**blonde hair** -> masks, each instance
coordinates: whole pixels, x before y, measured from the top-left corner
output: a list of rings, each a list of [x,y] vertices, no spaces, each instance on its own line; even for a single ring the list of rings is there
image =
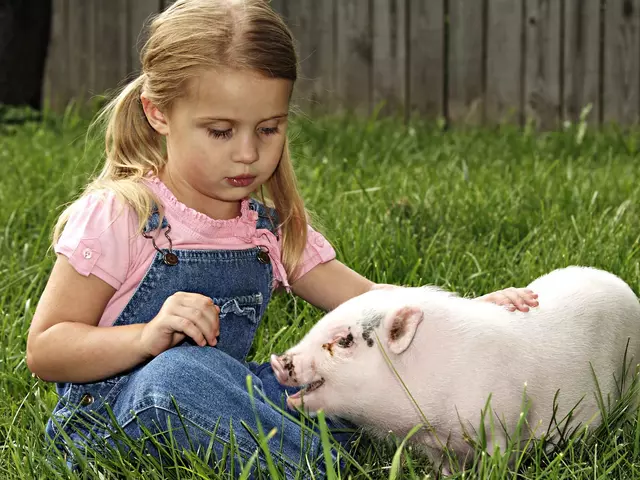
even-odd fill
[[[162,204],[141,181],[149,171],[157,175],[167,161],[163,137],[154,130],[146,119],[140,100],[141,91],[163,112],[168,112],[175,101],[187,94],[187,81],[197,76],[202,69],[221,67],[250,70],[271,78],[289,79],[294,83],[297,78],[297,58],[291,33],[283,21],[270,7],[267,0],[178,0],[166,10],[153,18],[149,30],[149,37],[141,51],[142,73],[105,106],[91,126],[106,124],[105,141],[105,164],[98,176],[86,186],[82,196],[105,189],[112,191],[136,211],[140,221],[139,228],[141,232],[155,204],[162,210]],[[282,262],[289,276],[294,276],[301,259],[307,237],[307,213],[297,187],[287,140],[281,158],[273,175],[266,183],[267,197],[261,188],[261,199],[274,207],[278,214],[282,235]],[[60,215],[53,234],[54,243],[58,240],[70,214],[71,205]]]

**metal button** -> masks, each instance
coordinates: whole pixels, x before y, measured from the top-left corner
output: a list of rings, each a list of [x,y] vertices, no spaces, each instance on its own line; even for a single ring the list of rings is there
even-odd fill
[[[267,251],[263,250],[262,250],[257,254],[257,258],[259,262],[263,264],[267,264],[271,261]]]
[[[170,252],[163,254],[163,259],[164,263],[170,266],[172,266],[177,265],[179,261],[177,255],[171,252]]]
[[[88,394],[84,394],[80,401],[80,405],[82,406],[86,406],[91,405],[94,401],[94,399],[92,395],[87,393]]]

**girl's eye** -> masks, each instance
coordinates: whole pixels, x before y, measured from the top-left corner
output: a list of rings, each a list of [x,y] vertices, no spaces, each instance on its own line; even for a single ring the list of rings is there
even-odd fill
[[[207,129],[209,135],[217,139],[223,138],[226,139],[230,138],[232,132],[231,129],[223,130]]]
[[[268,136],[269,135],[273,135],[277,133],[278,133],[278,127],[263,127],[265,128],[261,128],[262,133]]]

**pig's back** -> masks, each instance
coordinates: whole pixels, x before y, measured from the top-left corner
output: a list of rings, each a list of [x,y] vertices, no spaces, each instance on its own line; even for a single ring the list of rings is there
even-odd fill
[[[552,412],[554,394],[560,389],[560,412],[567,412],[583,398],[580,420],[585,420],[597,412],[593,394],[594,388],[591,365],[595,371],[603,395],[617,391],[613,375],[617,376],[622,365],[627,340],[630,336],[628,356],[640,361],[640,305],[635,295],[626,283],[610,273],[588,268],[571,267],[552,272],[534,281],[529,287],[539,295],[540,306],[527,312],[512,313],[494,305],[460,298],[449,298],[445,303],[451,310],[440,315],[440,324],[427,322],[423,341],[430,346],[424,351],[430,383],[437,382],[443,391],[452,392],[451,403],[473,415],[492,394],[492,405],[497,411],[512,412],[514,421],[518,418],[525,383],[533,405],[529,418],[534,424],[539,420],[547,421]],[[428,351],[440,353],[443,363]],[[443,376],[442,365],[447,367],[448,375]],[[435,293],[430,304],[435,304]]]
[[[530,338],[540,344],[547,344],[555,350],[566,350],[579,349],[583,351],[590,346],[602,352],[606,344],[612,347],[618,343],[622,337],[632,337],[632,342],[640,333],[640,302],[627,284],[615,275],[604,271],[586,267],[569,267],[551,272],[535,280],[528,287],[538,294],[539,306],[526,313],[517,313],[513,316],[523,324],[512,325],[522,335],[529,334]],[[612,351],[604,351],[606,355]]]

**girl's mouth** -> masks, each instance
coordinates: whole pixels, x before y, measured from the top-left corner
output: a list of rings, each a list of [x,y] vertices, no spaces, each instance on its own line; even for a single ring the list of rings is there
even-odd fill
[[[226,179],[229,184],[234,187],[246,187],[250,185],[255,180],[256,176],[238,176],[236,177],[227,177]]]

